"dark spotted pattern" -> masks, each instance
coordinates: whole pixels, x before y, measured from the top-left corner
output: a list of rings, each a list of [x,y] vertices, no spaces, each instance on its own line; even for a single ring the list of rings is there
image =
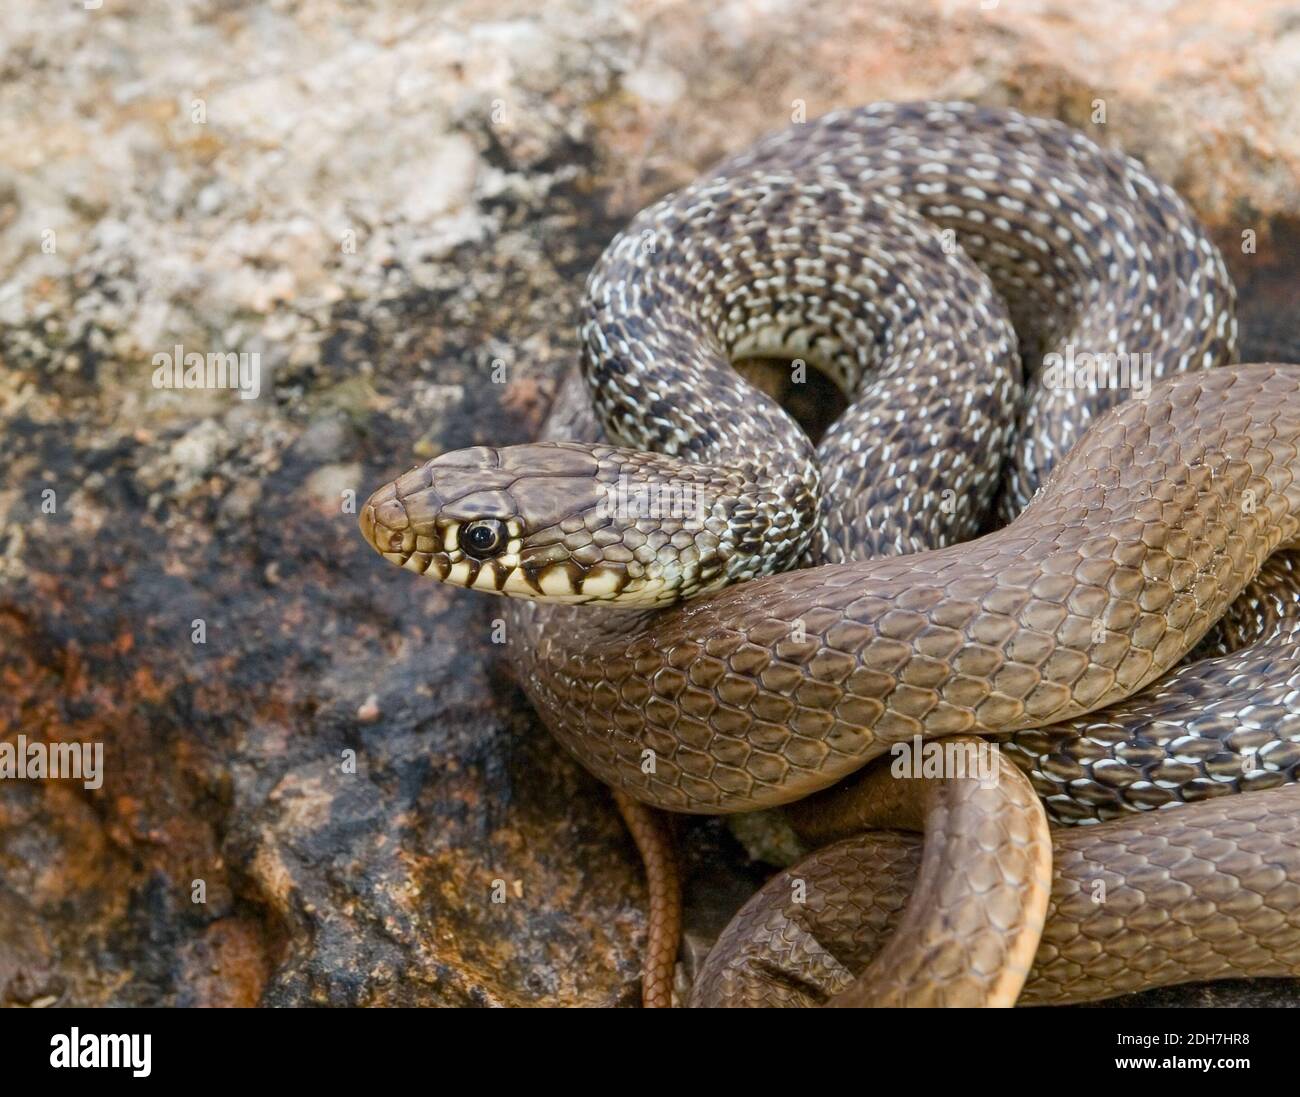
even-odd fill
[[[716,169],[724,180],[760,169],[840,181],[860,191],[883,195],[907,206],[942,231],[986,273],[1010,310],[1026,368],[1026,385],[1011,462],[1004,516],[1016,514],[1060,457],[1068,452],[1094,418],[1130,394],[1121,388],[1076,388],[1052,384],[1042,369],[1042,355],[1052,352],[1149,354],[1154,377],[1233,362],[1237,337],[1233,288],[1221,256],[1178,195],[1121,152],[1104,149],[1078,131],[1054,121],[966,103],[883,103],[835,113],[773,135]]]

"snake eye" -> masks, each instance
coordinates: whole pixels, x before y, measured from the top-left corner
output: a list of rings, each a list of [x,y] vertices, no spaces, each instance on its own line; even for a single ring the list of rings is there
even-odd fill
[[[461,547],[466,554],[474,558],[483,559],[495,553],[505,542],[507,538],[506,526],[502,521],[494,519],[484,519],[471,522],[466,525],[459,538]]]

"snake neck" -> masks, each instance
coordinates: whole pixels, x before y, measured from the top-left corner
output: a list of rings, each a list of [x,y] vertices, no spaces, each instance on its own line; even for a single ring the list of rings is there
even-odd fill
[[[811,463],[797,474],[779,473],[767,468],[749,466],[741,474],[754,486],[738,496],[730,507],[730,528],[733,550],[725,570],[726,584],[794,569],[806,561],[813,550],[817,529],[819,478],[815,467]]]
[[[605,499],[586,524],[592,543],[593,560],[599,551],[601,566],[621,568],[627,581],[618,592],[617,602],[626,607],[660,606],[714,592],[731,584],[792,569],[809,557],[817,533],[819,477],[811,460],[789,472],[755,460],[726,467],[702,464],[659,453],[595,445]],[[567,530],[566,542],[583,532]]]
[[[641,415],[631,395],[637,386],[614,386],[593,401],[581,372],[573,371],[560,386],[542,437],[547,441],[575,440],[597,446],[602,438],[617,445],[606,452],[617,462],[602,474],[614,505],[614,522],[605,539],[624,529],[623,542],[648,567],[659,557],[642,546],[649,542],[672,549],[686,548],[687,534],[698,534],[688,556],[698,552],[699,562],[661,605],[696,596],[741,581],[793,569],[815,558],[820,537],[821,474],[812,442],[785,412],[765,395],[738,384],[721,406],[734,408],[743,399],[745,413],[719,411],[710,422],[689,423],[693,408],[646,396],[654,415]],[[583,365],[595,369],[590,357]]]

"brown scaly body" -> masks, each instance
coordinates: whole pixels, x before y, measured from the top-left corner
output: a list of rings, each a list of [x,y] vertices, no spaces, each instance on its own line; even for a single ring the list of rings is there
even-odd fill
[[[584,371],[609,446],[481,448],[440,458],[375,494],[361,517],[366,538],[394,562],[451,582],[514,595],[510,649],[526,690],[557,737],[598,776],[642,802],[682,811],[729,812],[788,802],[833,784],[897,742],[959,734],[1008,735],[1079,717],[1130,697],[1182,660],[1272,554],[1296,539],[1300,370],[1272,365],[1189,374],[1109,413],[1076,445],[1013,525],[965,545],[954,544],[987,526],[1001,477],[1002,445],[1018,421],[1002,509],[1011,514],[1094,418],[1127,394],[1040,370],[1041,351],[1150,354],[1147,378],[1229,362],[1235,342],[1231,292],[1220,257],[1175,195],[1131,162],[1056,124],[958,104],[899,104],[842,113],[777,136],[641,215],[609,249],[589,281]],[[814,451],[780,409],[736,378],[728,359],[751,354],[803,358],[839,381],[852,405]],[[591,499],[622,479],[649,491],[659,481],[713,484],[696,516],[625,514]],[[597,431],[570,398],[548,426],[549,438],[593,440]],[[1246,654],[1233,683],[1245,696],[1278,661]],[[668,608],[652,613],[539,604],[582,600]],[[815,548],[833,564],[779,576]],[[998,983],[997,972],[952,971],[951,978]],[[1278,758],[1287,728],[1263,727]],[[1006,319],[1012,318],[1028,369],[1020,369]],[[1222,812],[1205,814],[1211,827],[1235,825]]]
[[[646,619],[525,634],[528,690],[555,734],[600,777],[661,808],[707,812],[739,811],[788,802],[837,781],[896,743],[918,735],[993,734],[1056,724],[1125,699],[1176,665],[1241,593],[1268,556],[1297,537],[1296,443],[1300,441],[1300,367],[1255,366],[1187,375],[1115,409],[1013,524],[973,542],[925,553],[817,568],[745,583]],[[642,766],[646,749],[655,752],[653,773]]]
[[[1300,971],[1300,790],[1293,785],[1142,816],[1133,815],[1097,826],[1054,830],[1052,878],[1043,934],[1019,1000],[1020,1004],[1072,1004],[1188,981],[1293,975]],[[837,841],[777,875],[739,911],[713,949],[693,989],[693,1006],[806,1006],[822,1004],[849,990],[898,931],[916,886],[925,846],[920,835],[882,830]],[[965,994],[968,986],[936,979],[935,993]],[[802,881],[805,902],[793,903],[791,881]]]
[[[1066,824],[1088,823],[1241,792],[1272,788],[1295,781],[1300,774],[1300,611],[1300,578],[1295,551],[1275,553],[1215,629],[1180,667],[1136,695],[1097,713],[1003,737],[1004,750],[1028,773],[1054,821]]]
[[[672,838],[665,823],[666,817],[614,789],[616,806],[636,844],[645,869],[648,897],[647,932],[642,993],[643,1005],[648,1008],[665,1008],[671,1006],[675,967],[681,934],[681,884]]]

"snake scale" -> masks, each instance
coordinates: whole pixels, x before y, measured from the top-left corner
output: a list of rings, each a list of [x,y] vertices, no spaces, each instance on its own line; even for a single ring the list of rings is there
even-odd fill
[[[1094,998],[1167,981],[1300,971],[1300,818],[1291,555],[1300,531],[1300,366],[1235,366],[1234,294],[1220,255],[1176,194],[1133,161],[1058,123],[966,104],[905,103],[846,110],[774,135],[641,213],[610,245],[587,281],[581,373],[562,388],[541,443],[445,453],[376,491],[361,511],[362,534],[389,562],[447,583],[510,596],[510,651],[523,687],[556,738],[612,788],[643,852],[658,849],[646,805],[682,812],[731,813],[795,802],[794,823],[822,849],[775,880],[736,916],[696,980],[696,1004],[1012,1004]],[[829,376],[849,405],[815,445],[778,403],[743,380],[733,361],[776,358]],[[992,781],[942,773],[900,781],[879,758],[938,740],[975,751],[997,740]],[[664,907],[676,878],[648,857],[652,891]],[[791,879],[810,893],[792,906]]]

